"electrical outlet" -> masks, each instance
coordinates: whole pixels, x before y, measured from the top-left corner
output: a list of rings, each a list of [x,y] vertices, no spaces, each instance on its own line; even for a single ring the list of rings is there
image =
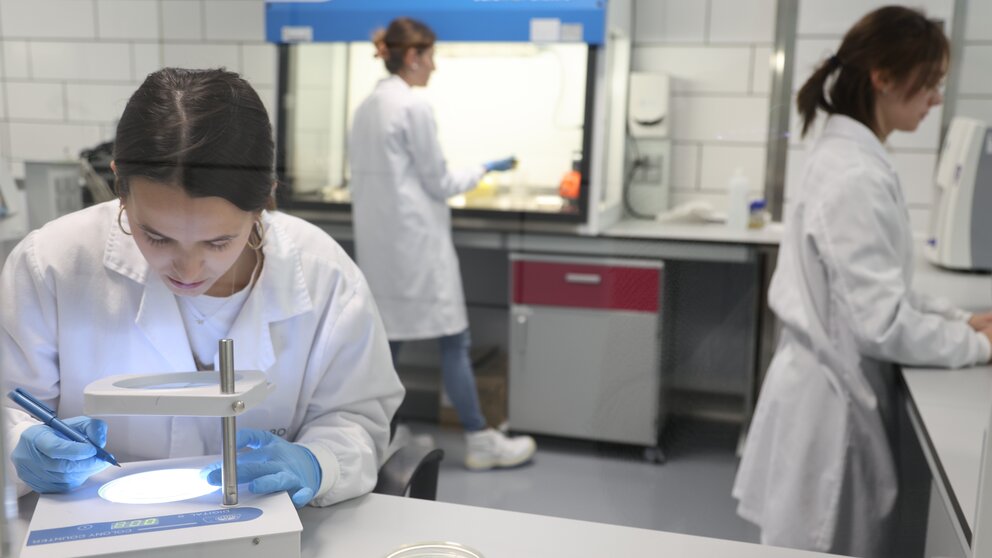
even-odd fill
[[[662,175],[664,159],[661,155],[654,154],[650,155],[643,155],[637,160],[640,164],[634,173],[632,181],[637,184],[655,184],[660,185]]]

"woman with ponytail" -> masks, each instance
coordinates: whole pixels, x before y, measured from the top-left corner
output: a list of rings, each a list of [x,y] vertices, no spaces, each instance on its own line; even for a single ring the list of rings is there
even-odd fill
[[[349,155],[357,261],[366,276],[382,316],[394,358],[405,340],[436,339],[439,344],[443,385],[466,432],[466,466],[474,471],[521,465],[532,458],[537,446],[530,436],[509,437],[488,425],[482,413],[469,354],[471,342],[457,256],[451,236],[451,218],[447,199],[474,188],[486,172],[510,170],[516,162],[510,157],[455,171],[448,169],[439,145],[432,107],[412,89],[426,86],[434,68],[434,32],[423,23],[409,18],[398,18],[373,36],[374,45],[390,76],[380,81],[370,96],[356,109],[349,139]]]
[[[800,89],[797,101],[805,136],[822,111],[827,121],[806,162],[801,184],[789,216],[768,302],[782,324],[781,338],[761,390],[733,491],[740,516],[760,526],[762,543],[862,557],[890,556],[898,477],[890,440],[894,410],[892,364],[962,367],[990,361],[990,314],[973,315],[911,291],[914,243],[903,191],[884,142],[893,131],[914,132],[930,109],[942,102],[940,84],[948,66],[949,46],[939,24],[915,10],[891,5],[868,13],[848,31],[836,53],[824,61]]]

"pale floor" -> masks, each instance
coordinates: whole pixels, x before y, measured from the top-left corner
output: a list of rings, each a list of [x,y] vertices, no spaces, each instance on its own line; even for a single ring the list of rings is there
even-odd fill
[[[425,422],[407,422],[414,436],[428,434],[446,454],[441,466],[437,500],[471,505],[749,542],[758,542],[758,529],[735,515],[735,502],[730,494],[737,463],[735,452],[739,431],[738,425],[692,420],[675,420],[667,426],[665,448],[667,460],[664,464],[647,463],[636,448],[543,437],[538,437],[538,452],[532,464],[514,469],[472,473],[462,466],[465,448],[462,431]]]

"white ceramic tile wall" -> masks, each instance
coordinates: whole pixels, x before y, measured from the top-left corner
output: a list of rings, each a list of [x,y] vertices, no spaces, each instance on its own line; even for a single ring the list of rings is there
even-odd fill
[[[252,41],[264,36],[264,0],[205,0],[205,23],[206,39],[216,41]]]
[[[28,43],[24,41],[5,41],[2,42],[4,66],[4,77],[7,79],[25,79],[30,77],[30,71],[28,47]]]
[[[678,163],[673,165],[673,173],[671,178],[673,191],[693,191],[699,189],[699,169],[700,145],[693,143],[686,144],[678,143],[674,143],[672,150],[672,161]]]
[[[751,77],[751,65],[752,48],[747,47],[721,47],[655,46],[638,47],[633,53],[632,65],[642,71],[668,73],[672,78],[672,90],[674,94],[705,93],[748,93]]]
[[[968,0],[966,8],[965,44],[962,59],[962,75],[961,88],[957,101],[957,114],[981,119],[992,124],[992,73],[989,69],[992,58],[992,46],[988,46],[992,38],[992,26],[987,25],[992,19],[992,0]]]
[[[852,24],[863,15],[884,5],[901,4],[916,8],[923,8],[929,16],[949,22],[953,13],[954,0],[911,0],[907,2],[894,2],[890,0],[800,0],[799,17],[797,31],[800,36],[810,36],[821,35],[840,38]],[[988,0],[968,0],[969,4],[982,3]]]
[[[163,47],[163,65],[167,67],[206,68],[224,67],[230,71],[241,72],[240,53],[238,45],[232,44],[175,43],[165,43]]]
[[[770,82],[770,48],[774,38],[775,0],[703,0],[688,2],[677,0],[638,0],[632,67],[638,71],[664,72],[672,77],[673,90],[671,104],[673,147],[671,205],[702,200],[720,208],[724,206],[726,184],[736,167],[742,168],[748,176],[758,197],[763,188]]]
[[[706,31],[706,23],[709,11],[707,1],[665,0],[635,0],[635,40],[639,43],[704,43]]]
[[[992,56],[992,44],[966,44],[963,49],[962,60],[962,72],[959,93],[964,96],[973,95],[983,95],[992,97]]]
[[[137,43],[132,45],[133,76],[136,84],[141,82],[149,74],[163,67],[162,60],[162,46],[158,43]]]
[[[203,5],[201,0],[171,0],[160,3],[162,18],[162,37],[167,40],[202,40],[204,35],[203,22]]]
[[[914,207],[928,206],[932,203],[933,191],[933,177],[936,169],[937,153],[894,153],[892,158],[900,178],[900,182],[906,198],[907,203]]]
[[[984,99],[968,99],[962,98],[958,100],[956,114],[962,116],[979,119],[992,124],[992,97]]]
[[[772,76],[771,69],[773,64],[771,47],[755,46],[753,49],[751,66],[752,64],[751,78],[749,92],[762,95],[770,95],[771,83]]]
[[[68,113],[67,120],[77,122],[91,122],[97,124],[116,121],[122,113],[127,101],[135,88],[130,85],[116,85],[71,83],[66,86],[66,102]]]
[[[992,25],[988,25],[992,20],[992,3],[987,0],[970,0],[967,4],[967,8],[965,31],[965,38],[969,41],[992,41]]]
[[[159,10],[157,0],[97,0],[97,23],[98,37],[102,39],[131,39],[155,41],[160,38]]]
[[[94,0],[3,0],[1,5],[0,30],[4,38],[16,38],[91,39],[96,38],[96,6]],[[56,13],[59,17],[51,17]]]
[[[104,140],[100,135],[99,127],[95,125],[57,123],[36,123],[10,122],[11,154],[13,159],[21,161],[30,160],[42,160],[75,159],[81,149],[91,147]]]
[[[7,103],[11,114],[16,114],[27,120],[40,120],[63,121],[65,115],[64,86],[60,83],[9,82],[6,89]]]
[[[774,42],[774,35],[776,4],[776,0],[710,0],[711,6],[709,41],[713,43],[747,43],[770,44]]]
[[[198,67],[223,66],[242,73],[255,86],[270,112],[274,109],[276,65],[275,47],[264,42],[264,0],[0,0],[0,47],[3,63],[0,67],[0,154],[9,161],[15,176],[23,176],[23,160],[75,158],[80,150],[111,138],[126,101],[148,74],[166,65]]]
[[[121,81],[129,81],[131,77],[131,58],[129,44],[121,42],[80,42],[76,41],[44,42],[32,42],[28,46],[31,72],[31,78],[38,80]]]
[[[255,85],[275,85],[277,76],[277,50],[275,45],[267,44],[250,44],[242,46],[243,76]]]
[[[764,187],[766,150],[765,146],[735,145],[716,145],[711,144],[702,146],[702,155],[699,187],[701,191],[720,194],[725,192],[727,184],[738,169],[747,177],[750,184],[750,190],[755,197],[762,197]]]

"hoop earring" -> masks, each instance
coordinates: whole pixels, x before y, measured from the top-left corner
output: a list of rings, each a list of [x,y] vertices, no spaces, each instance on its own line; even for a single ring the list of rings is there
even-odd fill
[[[261,223],[260,220],[256,220],[248,238],[247,246],[254,250],[260,250],[264,244],[266,232]],[[256,237],[257,240],[253,245],[252,240],[252,236]]]
[[[118,225],[123,234],[128,236],[132,236],[132,232],[125,230],[122,224],[122,215],[125,210],[125,206],[122,204],[120,207],[118,215],[117,220]]]

